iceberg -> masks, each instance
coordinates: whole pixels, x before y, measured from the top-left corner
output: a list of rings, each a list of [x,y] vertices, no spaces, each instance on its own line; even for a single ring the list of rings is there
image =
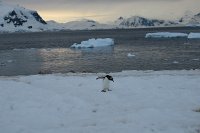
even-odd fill
[[[114,40],[110,38],[106,38],[104,39],[100,38],[96,39],[93,38],[86,41],[83,41],[79,44],[75,43],[70,47],[73,48],[89,48],[102,47],[107,46],[114,45]]]
[[[188,36],[189,39],[195,39],[200,38],[200,33],[190,33]]]
[[[145,37],[146,38],[173,38],[182,37],[186,37],[189,35],[185,33],[179,33],[165,32],[157,32],[155,33],[147,33]]]

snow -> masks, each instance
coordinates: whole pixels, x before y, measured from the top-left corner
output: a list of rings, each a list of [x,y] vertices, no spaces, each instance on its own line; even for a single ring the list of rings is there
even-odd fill
[[[97,22],[93,20],[84,19],[82,20],[72,21],[65,23],[60,23],[53,21],[47,21],[48,26],[51,27],[48,29],[61,30],[88,30],[103,29],[110,29],[114,28],[114,26],[106,24],[102,24]]]
[[[200,25],[200,13],[197,14],[192,16],[190,20],[186,25],[186,26],[195,27],[199,27]]]
[[[200,27],[200,24],[188,24],[185,26],[192,27]]]
[[[30,13],[37,12],[32,10],[31,10],[21,7],[17,5],[11,5],[3,2],[1,3],[0,4],[0,31],[1,33],[8,32],[35,32],[48,31],[67,30],[84,30],[103,29],[110,29],[114,28],[114,26],[105,24],[101,24],[95,21],[91,20],[84,19],[82,20],[73,21],[65,23],[58,23],[54,21],[47,21],[47,24],[45,24],[38,22],[34,16]],[[22,25],[16,26],[13,24],[16,22],[7,23],[6,19],[5,21],[4,18],[5,16],[9,16],[9,12],[10,13],[14,10],[18,19],[25,20]]]
[[[83,19],[82,20],[72,21],[62,24],[65,29],[76,30],[87,30],[102,29],[111,29],[115,27],[112,25],[105,24],[101,24],[93,20]]]
[[[13,5],[2,2],[1,4],[0,2],[0,13],[1,11],[0,18],[0,24],[2,24],[5,26],[1,27],[0,25],[0,32],[37,32],[46,30],[50,30],[51,28],[48,27],[48,26],[41,23],[37,21],[35,17],[31,14],[34,12],[36,12],[37,11],[27,9],[18,5]],[[7,23],[4,19],[4,17],[9,15],[10,11],[11,12],[13,11],[17,14],[17,18],[18,18],[22,20],[26,20],[28,22],[24,22],[23,25],[14,27],[14,23]],[[32,28],[30,29],[27,27],[32,26]]]
[[[155,33],[147,33],[145,37],[146,38],[173,38],[182,37],[186,37],[189,35],[185,33],[179,33],[165,32],[157,32]]]
[[[58,23],[54,21],[47,21],[47,24],[44,24],[37,21],[36,20],[31,13],[31,12],[35,12],[37,11],[30,10],[25,8],[18,5],[12,5],[1,2],[0,5],[0,33],[9,32],[34,32],[49,31],[70,30],[88,30],[103,29],[134,28],[156,27],[175,26],[191,26],[193,27],[200,26],[200,14],[192,15],[186,15],[183,17],[178,21],[163,20],[146,18],[139,16],[134,16],[126,18],[121,17],[117,20],[116,21],[105,24],[100,23],[96,21],[92,20],[85,19],[73,21],[65,23]],[[15,27],[16,26],[12,23],[17,23],[15,22],[7,23],[7,21],[3,19],[6,15],[7,17],[10,12],[15,11],[17,15],[17,18],[23,20],[27,21],[28,22],[23,22],[23,24]]]
[[[161,27],[172,26],[170,27],[175,26],[179,26],[180,24],[178,22],[174,21],[166,20],[156,19],[148,18],[140,16],[132,16],[127,18],[125,17],[119,17],[116,21],[115,20],[113,24],[120,28],[138,28],[155,27]]]
[[[49,28],[49,30],[54,31],[64,30],[65,28],[62,24],[52,20],[48,21],[46,21]]]
[[[26,76],[6,77],[0,77],[0,128],[2,133],[15,133],[19,132],[24,133],[94,133],[109,133],[113,132],[118,133],[148,133],[152,132],[159,133],[197,133],[200,129],[200,113],[196,110],[200,110],[200,88],[199,84],[200,80],[200,70],[192,70],[188,71],[185,70],[181,71],[128,71],[117,73],[110,73],[114,78],[115,82],[111,84],[112,92],[101,93],[102,82],[95,78],[103,74],[63,74],[41,75]]]
[[[196,39],[200,38],[200,33],[188,33],[190,34],[183,33],[179,33],[165,32],[158,32],[154,33],[147,33],[145,37],[146,38],[170,38],[183,37],[187,37],[189,39]]]
[[[107,46],[114,45],[114,40],[110,38],[106,38],[104,39],[100,38],[96,39],[93,38],[86,41],[83,41],[79,44],[75,43],[70,47],[73,48],[90,48],[99,47],[103,47]]]
[[[189,24],[194,16],[194,13],[190,11],[186,11],[183,16],[183,17],[180,18],[179,21],[181,24],[185,25]]]
[[[200,33],[190,33],[188,36],[189,39],[195,39],[200,38]]]

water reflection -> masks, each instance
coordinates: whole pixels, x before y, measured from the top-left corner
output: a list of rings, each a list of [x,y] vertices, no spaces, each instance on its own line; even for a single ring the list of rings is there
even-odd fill
[[[97,48],[73,49],[66,48],[54,49],[42,49],[38,50],[42,59],[43,59],[43,63],[41,65],[41,71],[49,72],[54,73],[61,72],[92,72],[93,70],[98,64],[95,65],[95,62],[98,62],[98,59],[102,64],[102,60],[104,60],[109,57],[108,56],[113,54],[114,48],[112,47],[105,47],[101,48]]]
[[[113,54],[114,48],[114,46],[108,46],[106,47],[89,48],[77,49],[72,49],[70,50],[77,51],[78,51],[82,53],[82,54],[87,53],[91,53],[92,54],[93,53],[98,54],[96,53],[101,54]]]
[[[41,66],[41,71],[50,72],[48,73],[59,72],[63,72],[66,68],[67,70],[68,66],[72,66],[74,63],[74,58],[79,58],[81,56],[81,52],[76,51],[72,51],[71,49],[60,48],[58,49],[38,49],[39,56],[43,59]]]
[[[168,46],[168,40],[166,44],[160,45],[131,45],[119,44],[111,47],[107,47],[87,49],[80,49],[60,48],[50,49],[52,48],[44,49],[26,49],[4,50],[0,50],[0,76],[13,75],[29,75],[41,73],[56,73],[79,72],[113,72],[125,70],[156,70],[195,69],[199,69],[200,63],[199,61],[194,61],[194,59],[199,59],[200,55],[199,49],[195,47],[200,46],[196,42],[194,45],[190,45],[190,47],[184,47],[180,44],[172,45]],[[128,53],[134,53],[136,56],[133,58],[126,57]],[[172,62],[176,60],[180,64],[175,64]]]
[[[0,51],[0,62],[6,63],[4,64],[6,65],[2,67],[1,65],[0,70],[0,75],[19,75],[28,74],[37,73],[40,69],[40,65],[42,61],[41,57],[39,56],[38,55],[38,51],[35,49],[17,49],[13,50],[6,50]]]
[[[0,65],[0,75],[25,75],[43,73],[54,73],[75,72],[89,72],[93,71],[92,69],[96,68],[100,65],[102,65],[102,62],[106,60],[108,58],[112,58],[113,50],[114,52],[114,47],[102,47],[104,48],[82,49],[58,48],[52,49],[51,48],[45,49],[22,49],[8,50],[0,51],[0,63],[4,65]]]

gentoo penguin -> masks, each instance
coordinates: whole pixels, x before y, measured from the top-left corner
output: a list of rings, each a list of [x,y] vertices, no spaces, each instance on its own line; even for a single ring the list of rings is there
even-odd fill
[[[110,88],[110,81],[113,81],[114,83],[113,77],[109,75],[105,75],[107,76],[104,76],[96,78],[97,79],[103,79],[103,87],[102,92],[111,91],[109,88]]]

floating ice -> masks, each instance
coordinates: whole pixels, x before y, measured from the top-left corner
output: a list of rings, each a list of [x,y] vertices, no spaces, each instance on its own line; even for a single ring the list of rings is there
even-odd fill
[[[189,35],[185,33],[179,33],[165,32],[157,32],[155,33],[147,33],[145,37],[146,38],[171,38],[182,37],[186,37]]]
[[[173,64],[179,64],[179,62],[177,61],[173,61]]]
[[[130,57],[135,57],[135,55],[131,53],[128,53],[127,56]]]
[[[8,63],[12,63],[14,61],[12,60],[7,60]]]
[[[190,39],[200,38],[200,33],[190,33],[188,36],[189,40]]]
[[[70,47],[73,48],[87,48],[102,47],[107,46],[114,45],[114,40],[110,38],[100,39],[102,38],[97,39],[91,38],[93,39],[89,39],[88,41],[83,41],[79,44],[75,43]]]
[[[194,61],[199,61],[200,59],[196,58],[197,59],[191,59]]]

